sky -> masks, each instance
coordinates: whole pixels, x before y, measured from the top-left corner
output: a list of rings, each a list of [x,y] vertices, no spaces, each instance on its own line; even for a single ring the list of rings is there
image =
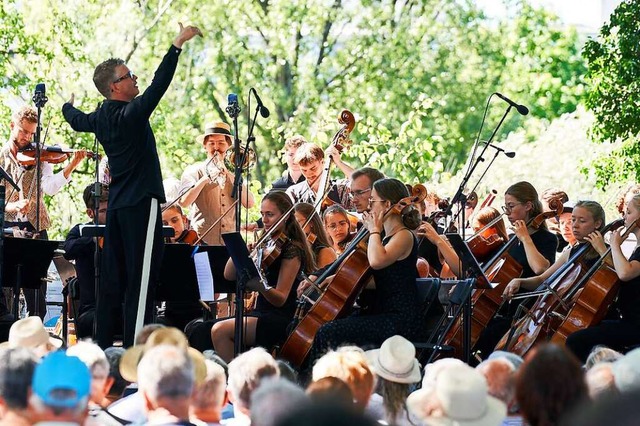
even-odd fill
[[[604,20],[603,15],[606,17],[621,0],[528,0],[535,5],[542,5],[551,10],[557,13],[560,18],[568,25],[573,25],[595,31],[603,24]],[[483,8],[490,17],[499,17],[504,15],[506,11],[504,5],[503,0],[476,0],[476,3]]]

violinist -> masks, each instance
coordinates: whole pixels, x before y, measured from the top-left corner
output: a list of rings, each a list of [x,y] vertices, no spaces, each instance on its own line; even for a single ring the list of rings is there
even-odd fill
[[[335,204],[326,209],[323,215],[325,228],[334,251],[339,255],[343,252],[346,246],[352,238],[351,227],[348,213],[342,206]]]
[[[299,282],[298,276],[301,271],[309,272],[315,268],[312,251],[303,231],[293,215],[289,215],[274,231],[272,236],[274,241],[281,242],[280,255],[263,270],[270,288],[260,289],[255,309],[245,319],[245,346],[261,346],[268,349],[281,342],[286,338],[286,328],[293,318],[296,308],[296,292]],[[276,190],[265,194],[261,204],[261,216],[267,232],[292,206],[291,200],[285,192]],[[228,363],[233,357],[235,323],[233,318],[214,323],[211,333],[212,341],[216,352]],[[226,265],[224,273],[225,279],[236,280],[236,271],[233,263],[230,259]]]
[[[321,268],[334,262],[337,257],[319,216],[315,211],[313,205],[306,203],[297,203],[294,208],[294,215],[296,220],[303,229],[311,246],[317,268]]]
[[[397,334],[409,339],[416,338],[421,328],[419,300],[415,283],[417,276],[417,241],[412,231],[420,225],[420,216],[417,209],[410,205],[398,213],[392,211],[385,215],[390,208],[403,198],[409,195],[406,186],[398,180],[386,178],[375,182],[369,199],[370,211],[363,215],[363,221],[370,234],[367,249],[367,258],[373,273],[373,280],[375,284],[376,302],[375,310],[369,315],[354,314],[348,317],[328,322],[318,329],[308,360],[313,361],[329,349],[347,343],[362,347],[369,346],[380,346],[385,339]],[[305,281],[299,292],[311,284]]]
[[[621,246],[624,240],[621,229],[612,232],[610,241],[612,260],[617,276],[622,282],[618,293],[617,302],[612,305],[616,308],[610,314],[610,319],[603,320],[600,324],[575,332],[568,336],[566,343],[567,347],[584,363],[594,346],[601,345],[623,352],[630,348],[640,344],[640,293],[640,243],[636,243],[634,250],[628,260],[624,255]],[[634,224],[640,217],[640,194],[636,194],[627,203],[624,216],[624,228],[633,227],[631,232],[635,235],[636,241],[640,241],[640,229]],[[600,233],[593,233],[590,237],[600,246],[604,245]]]
[[[325,153],[322,148],[313,143],[305,143],[299,147],[294,158],[294,162],[299,165],[302,174],[306,180],[289,187],[286,191],[289,196],[296,202],[307,202],[313,205],[317,200],[318,193],[323,171],[323,162],[325,158]],[[334,202],[341,204],[347,208],[350,204],[349,195],[349,189],[346,180],[342,179],[337,182],[329,191],[328,197]],[[341,160],[339,151],[332,147],[327,150],[327,155],[330,155],[338,167],[346,176],[350,176],[354,170],[348,164]]]
[[[163,226],[170,226],[174,231],[174,236],[169,238],[167,242],[172,243],[184,243],[193,245],[198,238],[197,233],[189,227],[188,220],[179,205],[175,205],[175,204],[165,209],[162,213],[162,218]]]
[[[204,133],[196,138],[206,152],[207,160],[192,165],[186,168],[181,178],[181,193],[185,193],[180,200],[180,205],[185,208],[189,206],[191,222],[195,231],[200,235],[211,227],[222,214],[229,210],[216,226],[203,239],[209,245],[224,246],[220,233],[235,231],[236,221],[235,209],[231,207],[234,201],[231,196],[235,177],[225,166],[224,161],[225,155],[232,145],[232,137],[229,124],[219,122],[206,125]],[[254,198],[245,181],[242,185],[242,205],[247,208],[251,208],[254,203]]]
[[[71,160],[62,170],[54,174],[51,164],[45,162],[41,162],[41,175],[40,210],[38,220],[36,213],[37,182],[36,181],[37,171],[35,167],[28,168],[19,163],[17,157],[18,152],[30,145],[36,132],[38,121],[37,110],[29,106],[23,106],[11,117],[9,139],[0,153],[0,165],[20,187],[20,191],[7,188],[5,211],[5,227],[13,227],[36,234],[42,239],[48,239],[47,230],[50,226],[50,220],[44,200],[43,193],[52,196],[58,193],[66,183],[70,182],[72,173],[87,155],[85,151],[76,151]],[[45,290],[41,289],[36,290],[26,289],[25,294],[29,311],[37,314],[43,318],[46,312]],[[38,303],[34,303],[37,291]],[[40,229],[35,229],[38,221]],[[38,312],[34,309],[37,304]]]
[[[92,337],[96,302],[95,291],[95,265],[94,261],[95,247],[95,238],[81,235],[80,224],[76,224],[67,234],[64,244],[64,257],[69,260],[74,260],[79,289],[80,303],[75,321],[76,336],[79,339]],[[109,187],[100,183],[100,194],[98,212],[98,225],[105,225],[108,203]],[[86,224],[94,224],[94,184],[90,183],[83,191],[83,200],[86,207],[86,214],[92,220]]]
[[[536,190],[529,182],[521,181],[510,186],[505,192],[504,200],[505,204],[502,208],[512,226],[512,229],[519,241],[507,253],[523,268],[521,278],[528,278],[541,274],[546,271],[555,260],[557,241],[556,237],[547,230],[544,223],[537,229],[531,229],[526,226],[528,222],[542,213],[542,206]],[[506,303],[488,324],[480,336],[475,348],[480,351],[482,357],[487,357],[493,350],[495,346],[509,328],[517,309],[517,303]]]

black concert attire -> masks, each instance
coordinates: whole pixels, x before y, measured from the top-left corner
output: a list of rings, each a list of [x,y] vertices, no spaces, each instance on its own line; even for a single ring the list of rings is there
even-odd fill
[[[571,334],[567,337],[566,346],[584,363],[592,349],[599,344],[621,352],[625,352],[634,347],[640,345],[640,292],[640,275],[626,282],[621,281],[617,299],[610,309],[610,316],[615,318],[605,320],[598,324]],[[629,262],[635,261],[640,263],[640,248],[636,248],[630,257]]]
[[[287,170],[286,175],[282,176],[272,183],[272,187],[271,190],[285,190],[291,186],[302,182],[306,180],[304,176],[300,175],[297,181],[293,180],[289,172]]]
[[[91,338],[93,331],[93,324],[95,317],[95,269],[94,265],[95,243],[93,237],[81,237],[80,224],[76,224],[69,232],[64,243],[64,257],[69,260],[74,260],[77,280],[78,281],[79,303],[78,310],[75,319],[75,326],[76,334],[79,339],[86,338]],[[87,224],[92,225],[93,221]]]
[[[329,349],[334,349],[341,345],[347,344],[359,346],[364,349],[368,347],[378,347],[388,338],[394,335],[401,335],[409,339],[414,339],[419,335],[422,324],[421,317],[421,308],[416,286],[417,270],[416,266],[417,256],[417,242],[414,236],[412,252],[404,259],[399,260],[384,268],[372,271],[376,287],[375,293],[376,297],[371,314],[363,314],[357,313],[348,317],[331,321],[321,326],[315,337],[308,361],[310,365]],[[390,237],[384,237],[383,246],[389,242]]]
[[[486,327],[482,332],[474,348],[474,351],[480,351],[481,358],[486,358],[493,352],[495,347],[500,340],[509,330],[518,307],[519,303],[515,303],[507,302],[489,322]],[[557,239],[553,233],[545,229],[539,229],[531,235],[532,242],[540,254],[549,261],[551,265],[555,262]],[[519,278],[529,278],[537,275],[533,271],[529,265],[523,243],[518,240],[507,253],[524,268]],[[528,307],[533,303],[533,299],[525,300],[521,303]],[[528,290],[521,288],[517,294],[528,292]]]
[[[166,202],[155,138],[148,119],[168,88],[174,74],[181,49],[172,45],[156,71],[153,81],[143,94],[130,102],[111,100],[106,99],[95,112],[86,115],[68,103],[64,104],[62,110],[65,118],[74,130],[95,133],[108,156],[111,179],[110,186],[101,283],[97,316],[97,343],[104,348],[113,345],[115,313],[124,297],[124,347],[133,345],[140,294],[142,284],[148,289],[144,321],[148,322],[152,319],[153,297],[163,249],[160,203]]]

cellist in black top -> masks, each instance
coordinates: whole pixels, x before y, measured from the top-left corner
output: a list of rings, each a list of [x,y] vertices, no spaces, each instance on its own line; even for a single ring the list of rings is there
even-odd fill
[[[136,327],[141,327],[138,311],[139,306],[146,306],[144,319],[151,320],[152,297],[139,301],[147,290],[152,293],[163,247],[162,228],[159,203],[166,202],[155,138],[148,119],[168,88],[176,69],[178,59],[183,43],[202,33],[197,27],[190,26],[184,27],[180,23],[180,31],[157,69],[151,84],[140,97],[137,85],[137,77],[121,59],[109,59],[98,65],[95,70],[93,80],[98,90],[106,99],[96,111],[86,114],[73,107],[74,96],[61,108],[64,116],[74,130],[94,133],[102,145],[109,159],[111,178],[103,261],[103,278],[100,289],[97,317],[97,342],[103,349],[113,345],[115,312],[124,298],[124,347],[132,346]]]
[[[640,228],[634,227],[632,231],[636,238],[637,243],[631,256],[627,259],[622,252],[621,247],[623,240],[622,229],[614,231],[611,235],[610,242],[612,259],[617,276],[622,281],[618,295],[617,302],[613,305],[617,310],[618,318],[605,320],[599,324],[576,332],[568,336],[566,344],[569,349],[584,362],[593,348],[598,345],[603,345],[622,352],[631,347],[640,345],[640,282]],[[640,217],[640,195],[634,195],[627,204],[624,213],[624,224],[625,228],[632,226]],[[594,235],[594,239],[601,239],[601,235]]]

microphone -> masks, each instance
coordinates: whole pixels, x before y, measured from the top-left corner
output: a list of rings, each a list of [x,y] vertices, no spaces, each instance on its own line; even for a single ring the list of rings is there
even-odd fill
[[[40,108],[44,106],[48,100],[46,96],[46,88],[44,83],[38,83],[36,86],[32,100],[34,102],[35,106]]]
[[[506,102],[511,106],[517,109],[518,112],[522,115],[528,115],[529,111],[529,110],[526,106],[518,104],[508,98],[500,93],[496,92],[495,91],[495,95],[496,95],[500,98]]]
[[[265,107],[261,99],[254,88],[251,88],[250,91],[252,91],[256,99],[258,104],[258,108],[260,112],[260,114],[263,118],[267,118],[270,116],[270,112],[267,107]]]
[[[516,152],[512,151],[507,151],[500,147],[491,143],[485,142],[487,141],[482,141],[482,143],[491,147],[495,149],[499,152],[501,152],[505,154],[508,158],[513,158],[516,156]]]
[[[226,111],[229,115],[230,117],[234,119],[238,117],[240,113],[241,110],[238,103],[238,99],[236,94],[232,93],[228,95],[228,106],[226,107]]]

